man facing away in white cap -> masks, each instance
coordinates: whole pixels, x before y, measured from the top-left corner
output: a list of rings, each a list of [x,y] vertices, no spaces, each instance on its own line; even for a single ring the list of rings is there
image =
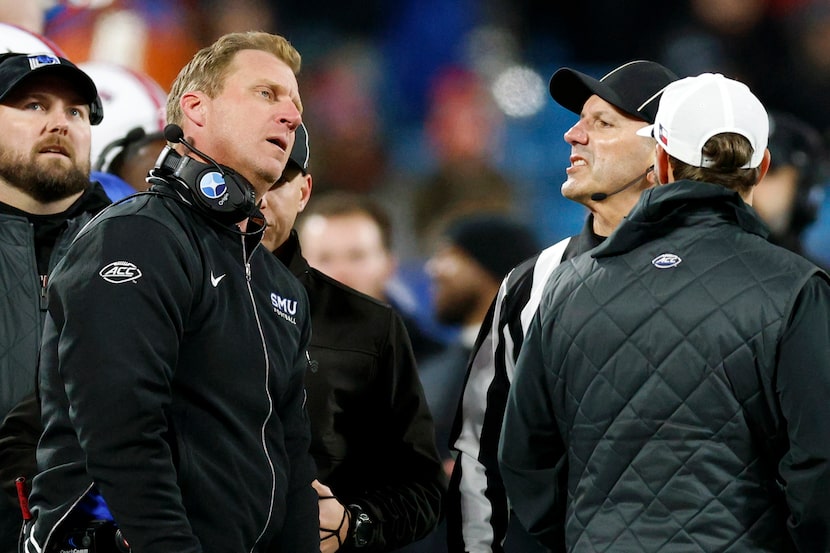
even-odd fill
[[[655,171],[661,186],[645,191],[629,216],[601,246],[560,266],[552,275],[521,351],[506,410],[499,459],[507,493],[518,518],[539,541],[556,550],[667,551],[829,551],[830,543],[830,357],[830,277],[810,262],[766,241],[767,228],[750,207],[754,186],[769,168],[767,112],[745,85],[720,75],[706,74],[674,82],[664,90],[653,127],[644,129],[657,140]]]

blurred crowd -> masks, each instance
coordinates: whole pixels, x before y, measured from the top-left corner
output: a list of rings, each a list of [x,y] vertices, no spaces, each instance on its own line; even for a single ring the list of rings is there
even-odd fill
[[[531,222],[544,244],[578,232],[585,214],[582,207],[565,201],[559,192],[570,147],[561,138],[575,118],[549,99],[546,82],[557,67],[568,66],[598,76],[624,61],[645,58],[661,62],[680,76],[716,71],[747,83],[770,110],[788,113],[812,124],[825,142],[830,135],[830,104],[824,101],[830,91],[830,0],[679,0],[674,2],[594,0],[552,3],[535,0],[415,0],[361,2],[359,10],[349,3],[316,0],[281,2],[265,0],[42,0],[38,3],[0,0],[0,20],[13,22],[48,37],[74,61],[112,61],[146,73],[167,90],[179,67],[198,49],[228,31],[259,29],[284,34],[304,56],[300,84],[306,108],[303,118],[315,139],[313,165],[316,192],[343,191],[370,195],[388,209],[394,222],[394,249],[399,258],[401,275],[417,293],[427,280],[422,269],[443,223],[456,215],[473,211],[503,211]],[[806,233],[805,248],[817,259],[830,263],[830,216],[819,187],[812,201],[819,203],[819,219]],[[810,161],[823,172],[823,158]]]

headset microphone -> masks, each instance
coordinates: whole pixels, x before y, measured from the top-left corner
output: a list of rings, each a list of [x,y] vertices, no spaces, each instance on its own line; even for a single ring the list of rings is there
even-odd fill
[[[183,131],[179,125],[173,124],[167,124],[163,130],[164,138],[169,142],[182,144],[191,151],[206,160],[214,166],[220,174],[224,174],[225,170],[213,159],[199,150],[185,139]]]
[[[182,128],[175,124],[168,124],[163,130],[164,138],[169,142],[182,144],[189,150],[209,163],[203,163],[192,157],[179,155],[171,146],[164,148],[155,165],[150,177],[172,178],[174,182],[187,188],[195,205],[215,219],[225,224],[234,224],[253,216],[261,216],[257,206],[254,189],[246,179],[227,166],[221,165],[186,140]]]
[[[613,192],[609,193],[595,193],[590,196],[591,201],[603,201],[609,197],[624,191],[638,182],[655,168],[652,164],[644,173],[639,175],[618,189]]]

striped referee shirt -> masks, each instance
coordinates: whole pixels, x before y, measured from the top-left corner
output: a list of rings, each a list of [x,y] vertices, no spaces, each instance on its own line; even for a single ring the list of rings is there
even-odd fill
[[[517,359],[528,327],[536,311],[549,275],[561,262],[586,252],[599,244],[603,239],[593,234],[593,217],[589,216],[580,234],[560,241],[514,268],[503,281],[480,331],[468,365],[468,371],[450,441],[450,447],[458,452],[448,493],[448,544],[450,553],[502,553],[509,519],[508,504],[498,467],[497,452],[506,402]]]

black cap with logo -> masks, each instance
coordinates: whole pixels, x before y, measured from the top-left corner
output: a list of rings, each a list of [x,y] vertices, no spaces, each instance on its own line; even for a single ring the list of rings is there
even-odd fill
[[[588,75],[569,68],[563,68],[556,71],[550,81],[550,93],[555,101],[570,111],[579,114],[588,98],[595,94],[631,116],[653,123],[657,112],[660,94],[665,87],[678,78],[673,72],[658,63],[642,60],[637,60],[625,64],[613,70],[598,80]]]
[[[0,54],[0,102],[20,84],[33,75],[52,74],[64,79],[73,85],[90,107],[90,123],[95,126],[103,120],[103,108],[94,82],[88,75],[68,60],[48,53],[35,54],[17,53]]]

